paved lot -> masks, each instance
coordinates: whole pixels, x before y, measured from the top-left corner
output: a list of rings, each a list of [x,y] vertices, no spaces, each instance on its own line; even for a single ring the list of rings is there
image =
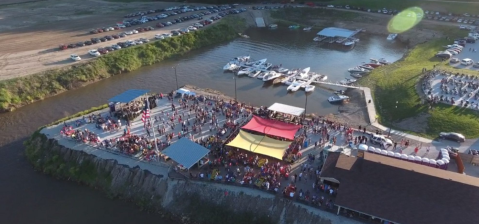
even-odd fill
[[[460,60],[467,58],[473,59],[474,63],[479,62],[479,41],[476,41],[476,43],[467,43],[463,50],[463,51],[456,55],[453,55],[453,58],[457,58]],[[473,65],[462,65],[460,62],[456,63],[451,63],[450,61],[450,66],[460,69],[468,69],[472,70],[479,71],[479,68],[474,67]]]
[[[462,76],[458,76],[450,74],[444,73],[438,73],[425,80],[423,87],[423,91],[429,98],[449,104],[456,106],[466,107],[466,103],[468,102],[467,107],[475,110],[479,109],[479,79],[476,77]]]

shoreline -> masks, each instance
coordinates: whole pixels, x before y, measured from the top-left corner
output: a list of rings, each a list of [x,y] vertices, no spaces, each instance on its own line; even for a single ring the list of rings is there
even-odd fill
[[[61,93],[69,90],[76,89],[112,76],[139,69],[144,66],[150,65],[175,56],[180,55],[192,50],[230,40],[238,37],[237,32],[243,30],[247,27],[246,20],[228,17],[221,20],[217,23],[195,33],[167,39],[160,41],[156,41],[124,50],[116,51],[93,60],[73,67],[60,69],[18,78],[1,81],[0,86],[3,89],[1,93],[2,98],[0,102],[0,112],[10,112],[20,107]],[[169,45],[177,45],[179,41],[183,43],[180,48],[173,48]],[[118,65],[117,61],[124,61]]]

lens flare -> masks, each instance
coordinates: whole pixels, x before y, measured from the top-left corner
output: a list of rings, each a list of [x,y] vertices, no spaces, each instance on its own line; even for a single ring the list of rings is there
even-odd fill
[[[419,7],[410,7],[400,12],[392,18],[389,22],[387,27],[389,32],[392,33],[401,33],[406,31],[412,28],[420,22],[424,16],[424,11]]]

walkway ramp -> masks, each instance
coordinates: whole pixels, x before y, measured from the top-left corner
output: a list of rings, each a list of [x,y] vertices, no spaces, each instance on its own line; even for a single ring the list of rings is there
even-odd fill
[[[256,17],[255,20],[257,27],[266,27],[265,21],[264,21],[263,17]]]

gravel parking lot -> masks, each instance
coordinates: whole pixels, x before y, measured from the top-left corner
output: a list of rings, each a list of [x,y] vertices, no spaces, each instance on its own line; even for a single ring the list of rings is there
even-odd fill
[[[83,47],[58,51],[59,44],[67,44],[90,40],[90,38],[116,34],[120,32],[148,26],[155,27],[156,23],[170,20],[200,12],[189,12],[135,26],[129,27],[124,30],[119,30],[96,34],[89,34],[90,29],[113,26],[118,22],[122,22],[126,14],[154,9],[159,9],[182,5],[178,3],[166,2],[149,2],[119,3],[90,0],[81,1],[69,0],[47,0],[20,4],[4,6],[0,8],[0,17],[3,21],[0,25],[0,42],[5,43],[0,46],[0,80],[10,79],[82,62],[74,62],[69,58],[71,54],[77,54],[85,60],[93,57],[87,55],[88,49],[110,46],[120,41],[143,38],[151,39],[157,33],[167,33],[175,29],[185,28],[198,21],[192,20],[152,31],[136,34],[128,37]]]

